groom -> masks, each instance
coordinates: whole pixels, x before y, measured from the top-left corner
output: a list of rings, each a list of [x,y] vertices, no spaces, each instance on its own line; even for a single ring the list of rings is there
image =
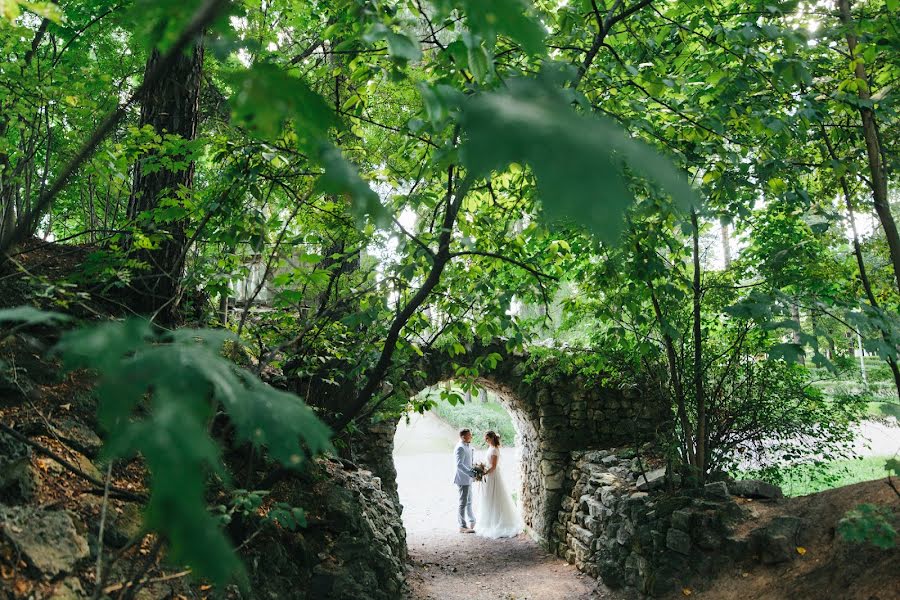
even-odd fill
[[[459,430],[460,441],[455,448],[456,468],[454,482],[457,486],[459,491],[458,524],[460,533],[474,533],[475,519],[472,506],[471,486],[474,474],[473,468],[474,451],[470,444],[472,437],[471,431],[467,428]],[[469,523],[467,527],[465,518],[468,514]]]

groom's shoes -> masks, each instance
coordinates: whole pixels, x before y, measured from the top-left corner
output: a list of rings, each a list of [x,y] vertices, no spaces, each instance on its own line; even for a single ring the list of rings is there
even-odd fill
[[[468,528],[473,531],[475,530],[475,522],[470,522]]]
[[[474,528],[471,528],[461,527],[459,530],[460,533],[474,533]]]

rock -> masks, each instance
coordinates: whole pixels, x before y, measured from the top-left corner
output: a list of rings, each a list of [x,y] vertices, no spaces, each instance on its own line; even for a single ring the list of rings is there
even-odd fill
[[[685,509],[680,509],[673,512],[671,518],[671,526],[676,529],[687,532],[689,532],[691,523],[692,511]]]
[[[87,596],[81,584],[80,580],[76,577],[68,577],[59,583],[47,600],[81,600]]]
[[[62,419],[54,428],[54,433],[69,446],[91,458],[96,458],[102,448],[103,442],[97,434],[91,429],[78,421],[71,419]]]
[[[544,488],[547,490],[557,490],[562,489],[565,476],[565,471],[561,470],[556,473],[551,475],[544,475],[543,480]]]
[[[282,484],[272,491],[275,500],[306,509],[309,523],[306,528],[293,532],[272,526],[267,528],[249,550],[248,563],[256,565],[252,573],[252,583],[259,598],[307,599],[311,598],[392,600],[399,597],[403,581],[406,556],[406,536],[399,512],[389,493],[382,488],[380,480],[364,469],[349,470],[339,462],[321,460],[314,462],[309,478],[298,478]]]
[[[30,446],[5,433],[0,432],[0,501],[12,504],[24,503],[32,499],[38,486],[39,476],[36,470],[32,468],[31,463],[32,450]]]
[[[703,491],[704,496],[709,499],[715,500],[730,501],[730,496],[728,488],[725,482],[719,481],[720,482],[709,483],[704,486]]]
[[[741,480],[732,482],[728,484],[728,489],[731,495],[748,498],[761,499],[778,499],[783,497],[782,491],[779,487],[761,480]]]
[[[645,473],[645,474],[638,477],[637,490],[646,492],[656,489],[661,488],[665,480],[666,471],[666,467],[662,467]]]
[[[668,567],[664,567],[659,569],[647,578],[647,582],[645,585],[646,592],[653,597],[663,596],[673,590],[676,586],[676,575],[674,570]]]
[[[107,517],[107,522],[104,534],[104,542],[115,547],[122,547],[135,538],[141,533],[143,526],[143,516],[139,505],[132,503],[127,503],[122,506],[121,510],[113,510]],[[99,529],[99,522],[97,526]]]
[[[790,542],[785,535],[766,534],[761,540],[760,547],[760,559],[763,564],[771,565],[791,561],[796,555],[794,551],[795,547]]]
[[[691,548],[691,540],[690,535],[683,531],[671,528],[667,531],[666,538],[666,547],[674,551],[684,555],[689,555]]]
[[[798,517],[782,515],[774,518],[767,526],[756,530],[751,533],[751,546],[764,564],[776,564],[790,561],[797,557],[796,548],[805,542],[809,525],[808,521]]]
[[[49,579],[61,574],[70,572],[78,561],[88,556],[89,551],[86,539],[77,532],[71,514],[65,511],[47,511],[26,507],[12,507],[0,506],[0,522],[3,528],[3,533],[22,553],[27,562]]]

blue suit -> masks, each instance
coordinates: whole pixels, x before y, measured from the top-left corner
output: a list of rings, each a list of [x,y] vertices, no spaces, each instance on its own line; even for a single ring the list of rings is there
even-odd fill
[[[468,515],[469,523],[475,523],[475,518],[472,506],[472,502],[471,485],[473,481],[474,472],[472,468],[474,461],[474,451],[470,444],[460,441],[454,449],[456,464],[454,483],[458,486],[459,496],[458,525],[462,528],[468,527],[465,519]]]

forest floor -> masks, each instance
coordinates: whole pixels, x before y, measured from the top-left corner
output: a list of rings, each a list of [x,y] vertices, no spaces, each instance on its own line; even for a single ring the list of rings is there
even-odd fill
[[[715,578],[689,589],[692,598],[717,600],[900,600],[900,547],[882,550],[869,544],[858,544],[845,541],[836,532],[836,526],[846,512],[863,503],[870,503],[886,507],[894,516],[894,524],[900,522],[900,506],[893,490],[882,479],[842,487],[796,498],[787,498],[776,501],[760,501],[744,506],[751,510],[752,517],[742,525],[748,528],[757,527],[778,515],[794,515],[809,522],[803,554],[791,562],[770,566],[757,563],[740,565],[721,573]]]

